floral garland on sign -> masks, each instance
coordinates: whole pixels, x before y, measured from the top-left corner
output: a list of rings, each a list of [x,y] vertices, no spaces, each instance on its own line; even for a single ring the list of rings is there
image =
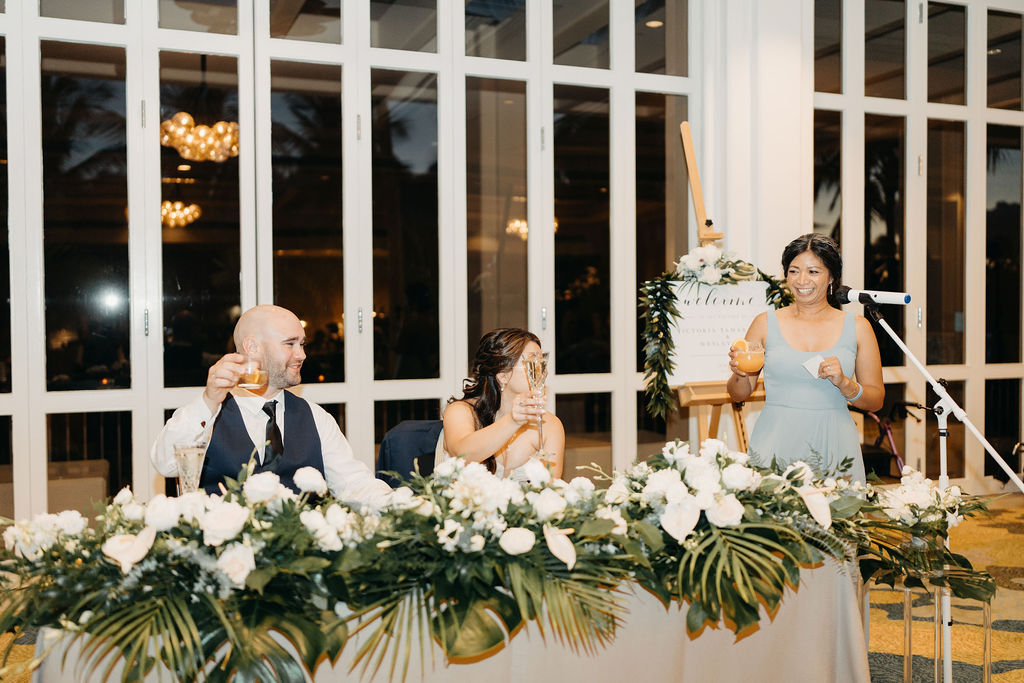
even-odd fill
[[[607,489],[597,489],[590,479],[553,480],[543,464],[530,463],[524,483],[496,477],[479,464],[456,459],[439,464],[431,478],[415,475],[408,485],[385,494],[375,489],[346,491],[335,499],[318,472],[305,467],[294,476],[301,496],[282,486],[275,474],[244,469],[222,496],[194,493],[142,503],[124,488],[91,526],[77,511],[45,514],[6,527],[0,552],[0,583],[6,591],[0,610],[0,633],[56,625],[81,644],[80,676],[107,680],[119,654],[127,663],[123,678],[142,678],[160,664],[181,681],[300,680],[325,658],[334,664],[352,636],[361,634],[351,665],[367,677],[385,668],[392,678],[405,679],[411,652],[439,646],[448,661],[465,662],[498,651],[530,620],[574,651],[592,652],[609,643],[627,615],[622,599],[626,582],[635,582],[668,604],[688,605],[686,621],[690,633],[721,621],[737,633],[761,619],[761,603],[773,610],[799,583],[801,566],[831,557],[848,568],[858,561],[863,578],[947,586],[958,596],[989,601],[995,589],[992,578],[943,546],[948,528],[985,507],[980,499],[965,497],[956,487],[941,489],[908,468],[900,487],[886,491],[815,475],[804,462],[782,469],[751,466],[747,456],[709,438],[696,450],[678,441],[666,444],[661,454],[612,476]],[[4,667],[14,640],[0,656],[0,678],[30,670],[39,660]],[[293,644],[298,661],[273,637],[275,632]]]
[[[696,248],[679,259],[676,268],[640,285],[640,318],[644,322],[643,341],[645,356],[644,368],[648,411],[654,416],[663,418],[678,408],[675,396],[668,384],[668,378],[674,367],[674,344],[671,337],[671,328],[680,318],[676,303],[675,284],[681,282],[686,286],[698,288],[702,285],[735,284],[739,282],[759,280],[768,283],[765,302],[777,309],[792,303],[792,296],[784,280],[779,280],[741,259],[728,257],[716,246],[709,245]]]

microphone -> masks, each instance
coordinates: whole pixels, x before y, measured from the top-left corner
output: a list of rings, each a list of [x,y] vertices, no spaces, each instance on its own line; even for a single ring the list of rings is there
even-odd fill
[[[868,290],[858,290],[845,286],[840,286],[837,291],[837,295],[838,301],[842,304],[850,303],[873,304],[883,304],[902,305],[909,304],[911,300],[911,295],[903,292],[892,292]]]

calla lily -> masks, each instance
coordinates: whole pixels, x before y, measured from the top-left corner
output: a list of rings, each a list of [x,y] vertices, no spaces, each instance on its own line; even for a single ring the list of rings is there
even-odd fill
[[[576,561],[576,553],[574,545],[568,536],[574,532],[574,529],[563,529],[544,524],[543,530],[544,536],[549,550],[556,558],[564,562],[568,569],[572,569]]]
[[[811,486],[804,486],[796,489],[800,495],[813,518],[825,529],[830,528],[832,521],[829,504],[824,494],[819,490]]]
[[[106,556],[121,566],[123,573],[127,574],[133,566],[147,555],[154,542],[156,531],[154,527],[146,526],[138,535],[128,534],[117,535],[110,538],[103,544],[102,551]]]

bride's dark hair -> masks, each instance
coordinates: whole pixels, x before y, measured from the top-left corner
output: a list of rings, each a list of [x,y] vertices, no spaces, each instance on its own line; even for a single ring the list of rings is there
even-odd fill
[[[501,389],[497,378],[498,374],[511,371],[521,356],[527,344],[531,341],[540,346],[539,338],[527,330],[519,328],[500,328],[485,333],[480,340],[470,370],[470,377],[463,381],[463,395],[460,399],[450,398],[449,401],[475,399],[471,402],[480,428],[488,426],[494,422],[494,416],[501,403]]]

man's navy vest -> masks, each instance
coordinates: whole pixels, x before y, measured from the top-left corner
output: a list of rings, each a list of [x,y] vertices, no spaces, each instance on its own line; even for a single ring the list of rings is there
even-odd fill
[[[237,402],[228,394],[216,419],[208,447],[200,484],[208,493],[214,494],[221,493],[217,485],[226,478],[237,478],[242,467],[247,463],[255,447],[261,455],[265,445],[262,441],[257,447],[252,441],[247,431]],[[273,471],[280,477],[281,483],[298,493],[293,479],[295,471],[306,466],[313,467],[324,475],[324,469],[321,444],[309,403],[285,390],[280,395],[284,400],[284,453],[272,467],[264,469],[257,455],[254,473]]]

